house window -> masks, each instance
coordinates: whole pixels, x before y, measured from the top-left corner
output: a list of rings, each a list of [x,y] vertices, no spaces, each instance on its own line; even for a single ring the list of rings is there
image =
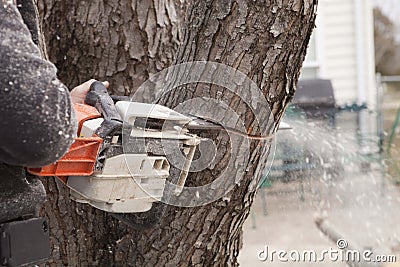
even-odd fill
[[[305,60],[303,64],[303,67],[301,71],[300,79],[314,79],[319,78],[319,70],[320,66],[318,58],[317,48],[316,37],[316,32],[315,29],[311,37]]]

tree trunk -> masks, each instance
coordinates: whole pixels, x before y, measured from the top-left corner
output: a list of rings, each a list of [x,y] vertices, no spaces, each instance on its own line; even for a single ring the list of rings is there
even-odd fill
[[[237,265],[237,258],[241,245],[241,229],[250,209],[269,148],[269,142],[257,137],[273,134],[276,129],[265,113],[263,122],[249,104],[249,98],[258,105],[262,101],[251,96],[244,82],[236,84],[234,92],[220,86],[207,84],[195,84],[181,86],[163,95],[157,102],[173,108],[192,99],[216,98],[227,113],[217,109],[209,109],[206,103],[190,111],[202,110],[213,119],[232,121],[228,111],[230,107],[237,115],[233,123],[243,123],[244,131],[231,137],[228,130],[207,137],[213,138],[217,151],[213,163],[204,171],[190,174],[186,184],[192,186],[211,182],[224,171],[232,176],[226,182],[234,185],[226,195],[209,204],[190,208],[169,206],[159,224],[154,228],[142,231],[132,230],[103,212],[72,202],[65,187],[51,180],[46,181],[49,197],[45,212],[50,221],[52,245],[52,258],[49,265],[84,266],[98,265],[103,266],[226,266]],[[179,41],[179,14],[172,1],[103,1],[76,1],[40,0],[39,6],[42,11],[50,58],[55,61],[60,71],[60,78],[71,86],[91,77],[111,80],[114,92],[128,94],[134,90],[153,73],[171,64]],[[224,0],[204,0],[191,2],[186,12],[183,40],[176,55],[176,62],[203,61],[219,62],[239,70],[256,83],[271,110],[274,120],[278,122],[294,92],[315,20],[317,0]],[[236,168],[229,168],[229,159],[240,156],[243,148],[248,150],[249,158],[234,160],[241,163]],[[232,138],[240,138],[236,145],[232,145]],[[211,76],[217,72],[211,70]]]
[[[153,74],[169,66],[172,62],[181,39],[181,28],[182,8],[174,3],[175,0],[122,0],[81,1],[75,0],[70,1],[56,0],[37,0],[43,24],[43,28],[48,46],[50,60],[58,67],[60,79],[71,88],[91,78],[110,81],[112,93],[124,94],[128,95]]]

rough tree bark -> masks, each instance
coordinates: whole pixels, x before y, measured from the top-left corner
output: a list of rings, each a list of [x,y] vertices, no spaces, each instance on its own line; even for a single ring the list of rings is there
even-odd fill
[[[255,187],[267,148],[260,140],[250,140],[250,158],[243,167],[245,177],[229,193],[226,197],[204,206],[193,208],[168,207],[158,227],[143,231],[133,231],[103,212],[69,201],[66,188],[51,180],[45,181],[50,198],[44,212],[50,221],[52,245],[52,258],[48,264],[54,266],[64,265],[69,266],[126,266],[223,266],[237,265],[237,258],[241,243],[241,228],[248,215],[255,193]],[[54,61],[60,70],[60,78],[71,86],[91,77],[110,80],[114,91],[126,94],[131,92],[152,73],[171,64],[179,41],[179,8],[173,8],[176,3],[167,0],[161,1],[118,0],[112,1],[80,1],[40,0],[39,4],[44,22],[44,28],[48,42],[50,59]],[[186,12],[183,40],[175,59],[177,63],[199,60],[219,62],[240,70],[257,84],[266,98],[276,121],[279,121],[284,109],[294,93],[299,74],[315,19],[317,0],[203,0],[191,2]],[[173,107],[189,99],[204,96],[218,98],[232,108],[244,122],[248,133],[257,134],[261,132],[249,107],[223,88],[207,85],[182,86],[161,98],[160,103]],[[219,154],[213,168],[190,176],[188,183],[195,184],[199,181],[209,181],[226,167],[225,153],[229,156],[229,138],[224,132],[214,138]]]
[[[160,1],[144,0],[130,0],[86,1],[38,0],[38,4],[48,47],[50,60],[55,63],[59,70],[59,76],[66,85],[73,87],[91,78],[107,80],[112,84],[112,93],[127,94],[133,91],[149,77],[149,75],[168,67],[172,62],[181,39],[181,29],[182,9],[177,0],[164,0]]]

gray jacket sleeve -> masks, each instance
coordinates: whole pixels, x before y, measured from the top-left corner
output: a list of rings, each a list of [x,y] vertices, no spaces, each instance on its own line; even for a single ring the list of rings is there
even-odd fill
[[[56,77],[57,70],[53,64],[42,59],[39,50],[32,40],[30,34],[17,9],[9,0],[0,0],[0,112],[1,116],[0,123],[0,161],[12,165],[35,167],[47,165],[55,161],[65,154],[72,142],[76,132],[76,121],[68,90]]]

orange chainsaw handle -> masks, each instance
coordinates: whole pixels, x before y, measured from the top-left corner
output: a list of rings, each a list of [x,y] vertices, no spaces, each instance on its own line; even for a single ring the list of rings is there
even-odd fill
[[[56,176],[60,178],[64,176],[88,176],[92,174],[103,139],[97,136],[89,137],[79,137],[79,136],[83,123],[88,120],[101,117],[101,115],[96,108],[86,104],[74,104],[75,115],[78,122],[78,128],[77,132],[78,134],[68,151],[63,157],[56,162],[40,168],[27,168],[28,172],[40,176]],[[65,182],[65,179],[60,179]]]

